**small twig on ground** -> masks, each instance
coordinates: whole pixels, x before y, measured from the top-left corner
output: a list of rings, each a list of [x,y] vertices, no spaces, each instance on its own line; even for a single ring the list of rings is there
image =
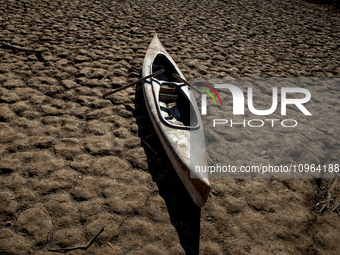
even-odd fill
[[[40,54],[49,50],[46,49],[42,50],[37,50],[33,49],[23,48],[11,45],[7,43],[3,42],[1,42],[1,43],[3,47],[18,51],[30,52],[38,54]]]
[[[147,139],[153,136],[155,133],[153,133],[151,134],[146,136],[145,139]]]
[[[336,207],[332,209],[332,212],[335,212],[337,209],[338,211],[338,209],[340,206],[340,201]]]
[[[114,246],[109,242],[108,241],[108,246],[110,246],[110,247],[114,252]]]
[[[106,78],[109,73],[109,72],[100,80],[101,81],[102,81]]]
[[[117,251],[122,250],[120,249],[124,248],[124,245],[115,250]]]
[[[325,204],[327,202],[323,201],[320,201],[322,202],[318,202],[316,205],[316,207],[320,205],[321,204]]]
[[[57,252],[66,253],[70,251],[77,250],[75,249],[87,250],[94,242],[99,235],[103,232],[105,225],[104,225],[98,233],[94,236],[93,237],[87,244],[88,245],[79,246],[68,248],[53,249],[49,249],[48,251],[53,252]]]
[[[132,69],[138,72],[142,71],[142,68],[139,68],[135,66],[131,66],[131,70]]]
[[[86,226],[84,226],[83,229],[84,234],[86,238],[87,239],[91,238],[90,237],[87,231]]]
[[[327,208],[327,204],[326,204],[320,209],[319,213],[321,213]]]
[[[326,203],[321,209],[319,212],[320,213],[324,211],[325,209],[330,207],[330,203],[333,201],[332,198],[332,194],[334,191],[336,185],[339,180],[340,179],[334,179],[333,182],[327,192],[327,200],[324,202],[322,202],[323,203]],[[334,208],[332,209],[332,213],[333,212],[337,211],[340,216],[338,209],[339,211],[340,202],[338,202],[338,205]],[[316,204],[318,205],[322,203],[320,201],[320,203]]]
[[[142,137],[141,140],[150,150],[152,150],[155,155],[157,155],[157,152],[145,141]]]
[[[113,251],[118,251],[124,248],[124,245],[116,249],[110,242],[108,242],[108,246],[110,246]]]

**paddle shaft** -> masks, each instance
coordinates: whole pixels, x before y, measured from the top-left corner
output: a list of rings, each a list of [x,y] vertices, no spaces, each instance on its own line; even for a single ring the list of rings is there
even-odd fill
[[[166,71],[163,69],[160,70],[154,73],[144,77],[123,87],[117,89],[107,93],[103,95],[104,98],[115,93],[128,88],[132,86],[145,80],[158,75]]]
[[[203,93],[199,90],[195,88],[195,87],[185,80],[178,75],[174,73],[172,76],[174,77],[181,82],[182,82],[188,86],[196,92],[200,94],[201,94]]]

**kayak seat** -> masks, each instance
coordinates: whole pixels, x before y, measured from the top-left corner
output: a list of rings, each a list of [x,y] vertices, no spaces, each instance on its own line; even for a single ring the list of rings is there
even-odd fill
[[[176,85],[169,83],[162,83],[161,87],[160,88],[159,95],[159,99],[160,101],[169,102],[174,102],[178,100],[178,97],[177,92],[178,88]]]
[[[165,82],[163,82],[160,88],[160,93],[164,93],[168,94],[171,93],[175,93],[177,91],[178,87],[177,88],[176,84]]]
[[[159,93],[159,100],[162,101],[166,102],[170,102],[178,100],[178,96],[175,94],[169,94],[163,93]]]

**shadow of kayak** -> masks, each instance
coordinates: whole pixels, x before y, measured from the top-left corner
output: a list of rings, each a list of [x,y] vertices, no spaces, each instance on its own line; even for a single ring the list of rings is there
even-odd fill
[[[148,170],[151,175],[153,180],[158,186],[160,196],[164,199],[167,207],[171,223],[175,228],[179,237],[181,245],[186,253],[187,254],[199,254],[200,226],[200,219],[201,209],[195,205],[185,187],[182,183],[166,154],[163,148],[150,119],[145,105],[141,83],[136,86],[134,118],[135,116],[138,127],[138,135],[142,140],[146,141],[149,146],[142,142],[142,146],[144,149],[147,156],[148,166]]]

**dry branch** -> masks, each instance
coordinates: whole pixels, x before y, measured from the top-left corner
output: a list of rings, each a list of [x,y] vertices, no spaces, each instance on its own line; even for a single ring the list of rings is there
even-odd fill
[[[23,48],[11,45],[7,43],[3,42],[1,42],[2,46],[5,48],[6,48],[18,51],[31,52],[36,54],[40,54],[49,50],[46,49],[42,50],[37,50],[33,49]]]
[[[99,234],[103,232],[105,225],[104,225],[98,233],[94,236],[93,237],[87,244],[88,245],[79,246],[68,248],[53,249],[47,250],[51,252],[56,252],[67,253],[67,252],[79,249],[83,250],[87,250],[94,242],[99,235]]]

